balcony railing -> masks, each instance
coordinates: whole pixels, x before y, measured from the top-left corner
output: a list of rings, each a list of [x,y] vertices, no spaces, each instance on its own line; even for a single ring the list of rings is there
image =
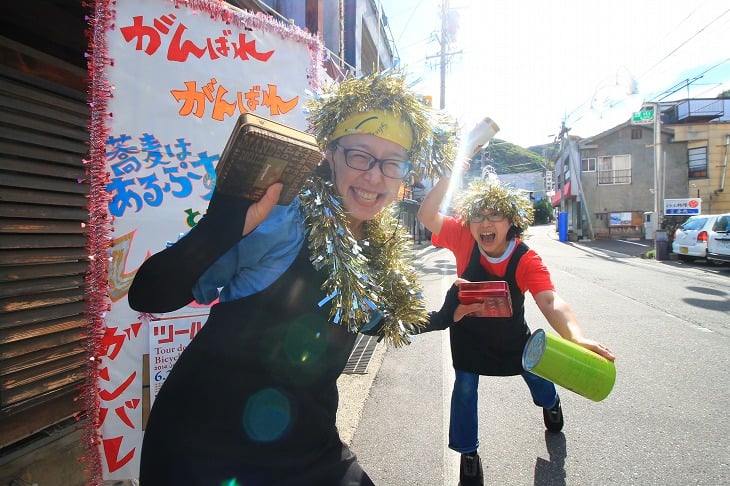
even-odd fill
[[[728,100],[722,99],[690,99],[677,102],[671,110],[666,110],[663,115],[663,122],[667,124],[694,123],[703,123],[723,117],[725,114],[725,105]]]
[[[599,185],[626,184],[630,184],[632,179],[631,174],[631,169],[617,169],[615,170],[599,170],[598,179]]]

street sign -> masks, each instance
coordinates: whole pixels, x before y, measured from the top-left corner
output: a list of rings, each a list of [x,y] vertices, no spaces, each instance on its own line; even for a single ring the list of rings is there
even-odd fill
[[[649,107],[651,108],[643,109],[638,112],[633,112],[632,117],[632,124],[650,124],[654,123],[654,111],[653,107]]]
[[[688,198],[684,199],[664,199],[664,214],[668,216],[673,215],[696,215],[701,214],[701,198]]]

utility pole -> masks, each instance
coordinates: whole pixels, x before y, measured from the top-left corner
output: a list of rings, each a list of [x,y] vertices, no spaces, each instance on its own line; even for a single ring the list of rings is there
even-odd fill
[[[449,9],[449,0],[442,0],[441,7],[441,31],[439,36],[440,53],[425,57],[428,59],[433,59],[438,57],[439,61],[440,77],[440,97],[439,107],[441,110],[445,109],[446,85],[446,69],[449,58],[454,55],[462,53],[462,51],[450,52],[449,47],[452,40],[455,39],[458,28],[458,13]]]
[[[659,102],[651,103],[654,111],[654,192],[654,205],[655,217],[654,240],[655,258],[658,259],[658,253],[657,234],[661,229],[661,224],[663,220],[664,186],[662,161],[661,134],[661,108]]]

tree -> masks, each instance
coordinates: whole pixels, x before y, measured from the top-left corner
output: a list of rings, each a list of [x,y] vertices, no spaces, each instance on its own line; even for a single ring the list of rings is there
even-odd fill
[[[730,98],[730,90],[726,90],[722,92],[716,97],[719,98],[726,99]]]
[[[530,172],[541,171],[546,169],[552,170],[554,162],[546,160],[541,156],[530,150],[499,139],[493,139],[486,149],[479,151],[471,161],[471,165],[475,173],[479,172],[483,165],[491,165],[497,173],[504,174],[509,173]]]
[[[534,224],[536,225],[540,225],[549,223],[553,221],[553,214],[551,202],[545,199],[541,200],[536,202],[533,207],[535,211]]]

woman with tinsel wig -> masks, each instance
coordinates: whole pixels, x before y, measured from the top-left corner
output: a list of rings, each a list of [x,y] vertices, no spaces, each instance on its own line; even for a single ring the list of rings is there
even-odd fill
[[[548,431],[557,432],[563,428],[562,406],[554,384],[522,369],[521,355],[531,333],[524,316],[525,293],[529,291],[546,320],[563,337],[612,360],[614,356],[608,348],[585,337],[570,307],[556,292],[549,273],[539,256],[520,239],[533,220],[533,209],[527,197],[516,189],[497,180],[476,180],[460,195],[456,205],[459,216],[452,217],[441,214],[439,208],[449,186],[449,177],[442,177],[424,199],[417,217],[431,232],[434,245],[445,247],[455,254],[458,280],[447,293],[442,309],[432,314],[429,329],[449,328],[455,379],[451,402],[449,448],[462,454],[460,476],[462,486],[483,484],[482,462],[477,452],[479,446],[477,400],[479,376],[504,376],[521,375],[530,390],[534,403],[543,409],[544,423]],[[481,313],[482,303],[463,305],[459,303],[458,283],[475,281],[507,281],[512,304],[512,317],[475,317]]]
[[[455,154],[454,133],[411,92],[401,71],[348,80],[327,89],[309,102],[311,126],[324,153],[323,162],[289,206],[275,206],[282,184],[273,184],[258,203],[214,192],[205,216],[190,232],[173,245],[148,259],[137,272],[128,296],[131,308],[148,313],[171,312],[192,302],[209,303],[219,298],[204,326],[181,355],[157,395],[145,431],[141,457],[141,485],[367,485],[373,483],[341,440],[335,425],[338,397],[336,381],[346,364],[358,332],[377,334],[396,347],[404,344],[428,319],[417,275],[407,258],[408,238],[391,212],[400,186],[409,178],[436,177],[447,169]]]

